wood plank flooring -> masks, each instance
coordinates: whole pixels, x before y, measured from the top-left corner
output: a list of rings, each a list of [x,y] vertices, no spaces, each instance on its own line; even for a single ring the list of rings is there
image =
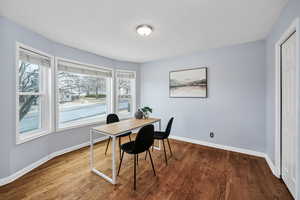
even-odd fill
[[[152,154],[157,175],[156,178],[153,174],[149,158],[145,162],[144,154],[140,154],[139,161],[139,165],[137,169],[137,190],[133,192],[133,157],[125,153],[119,178],[119,182],[115,187],[96,175],[90,172],[88,163],[89,155],[88,147],[58,157],[51,160],[17,180],[7,185],[0,187],[0,200],[38,199],[36,200],[58,199],[70,200],[77,199],[87,199],[91,200],[102,199],[110,199],[125,200],[129,199],[150,200],[202,200],[288,200],[293,199],[282,181],[273,176],[264,159],[232,152],[197,145],[174,140],[170,140],[174,155],[169,161],[167,167],[164,161],[163,152],[154,150]],[[104,170],[108,173],[111,173],[111,163],[110,150],[106,158],[104,154],[106,142],[102,142],[95,145],[95,157],[97,168]]]

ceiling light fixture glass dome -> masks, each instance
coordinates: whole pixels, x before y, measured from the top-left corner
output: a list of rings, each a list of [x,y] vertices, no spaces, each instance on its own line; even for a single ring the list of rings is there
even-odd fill
[[[149,25],[143,24],[138,26],[137,26],[136,30],[138,34],[144,37],[148,36],[153,32],[153,28]]]

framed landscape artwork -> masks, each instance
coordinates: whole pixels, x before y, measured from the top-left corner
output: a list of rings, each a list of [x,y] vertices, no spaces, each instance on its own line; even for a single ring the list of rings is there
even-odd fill
[[[207,69],[208,68],[205,67],[201,68],[197,68],[174,71],[169,72],[169,96],[175,98],[207,98]]]

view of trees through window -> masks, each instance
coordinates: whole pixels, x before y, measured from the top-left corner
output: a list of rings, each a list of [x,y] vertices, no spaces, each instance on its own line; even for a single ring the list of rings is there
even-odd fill
[[[20,133],[23,133],[36,130],[41,128],[41,107],[40,105],[41,95],[39,95],[40,89],[40,69],[39,65],[28,63],[23,61],[19,61],[19,123],[19,127]]]
[[[57,75],[59,110],[59,127],[64,127],[65,124],[72,123],[83,119],[94,118],[103,115],[107,114],[107,78],[102,77],[90,76],[82,74],[73,73],[60,71]]]
[[[58,92],[59,110],[59,128],[64,127],[71,123],[75,123],[81,120],[95,119],[99,117],[103,116],[107,114],[108,108],[107,95],[109,91],[107,91],[108,78],[97,76],[91,76],[82,74],[60,71],[57,75]],[[130,98],[124,98],[119,105],[119,110],[130,110]],[[127,91],[129,90],[129,86],[125,84],[123,88]]]
[[[132,89],[131,85],[132,80],[131,79],[123,78],[119,78],[118,81],[118,113],[125,114],[131,113],[132,109]]]

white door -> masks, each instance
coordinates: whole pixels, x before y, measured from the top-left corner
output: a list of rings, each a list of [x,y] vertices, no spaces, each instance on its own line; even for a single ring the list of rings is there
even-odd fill
[[[296,166],[296,104],[296,34],[292,34],[281,46],[282,64],[282,124],[282,178],[285,183],[292,194],[295,198]]]

